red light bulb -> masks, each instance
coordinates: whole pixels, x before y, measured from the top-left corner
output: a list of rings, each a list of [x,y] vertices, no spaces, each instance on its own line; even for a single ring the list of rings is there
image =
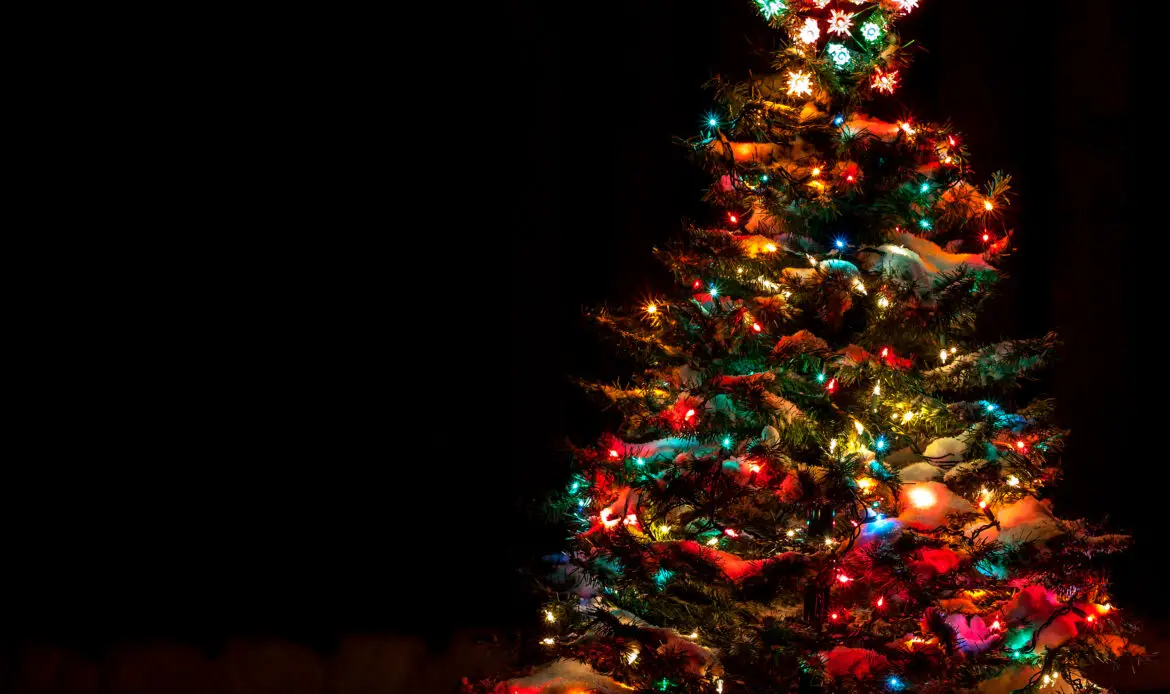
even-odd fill
[[[888,357],[889,353],[889,349],[890,348],[886,347],[882,349],[881,353],[881,357],[884,358]]]
[[[693,409],[689,409],[685,414],[685,419],[689,419],[693,417],[695,415],[695,411]]]
[[[762,331],[762,327],[757,323],[753,323],[752,328],[754,331],[758,333]]]
[[[838,613],[833,613],[830,615],[831,619],[835,620],[838,619]]]
[[[987,243],[990,239],[990,236],[987,232],[982,235],[982,240]]]
[[[702,285],[701,281],[699,280],[695,280],[693,284],[693,288],[696,289],[700,289]]]
[[[734,214],[729,214],[729,221],[733,224],[734,224],[738,223],[738,219],[736,215]]]
[[[880,597],[876,604],[876,606],[880,608],[884,606],[884,596]]]

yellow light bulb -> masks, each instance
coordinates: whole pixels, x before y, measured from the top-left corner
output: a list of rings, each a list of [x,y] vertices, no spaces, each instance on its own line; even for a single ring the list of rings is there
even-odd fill
[[[909,499],[914,507],[924,509],[934,506],[937,501],[937,497],[930,489],[923,487],[915,487],[908,492]]]
[[[864,426],[857,420],[854,420],[854,426],[856,430],[858,435],[863,434],[865,430]]]
[[[549,637],[542,640],[541,643],[545,644],[546,645],[551,645],[555,643],[555,641],[553,638]]]
[[[775,244],[770,243],[765,246],[765,250],[768,252],[775,252],[779,249],[778,248]]]
[[[645,307],[645,311],[649,314],[656,314],[658,309],[654,303],[650,303]]]
[[[639,650],[636,648],[632,648],[628,653],[626,658],[628,663],[632,665],[638,658],[640,654]]]
[[[785,535],[789,538],[790,538],[794,537],[796,533],[795,532],[794,530],[788,530]]]
[[[994,207],[993,203],[989,200],[985,200],[983,204],[986,211],[991,211],[995,208]]]
[[[902,417],[902,423],[905,424],[909,422],[914,417],[915,413],[912,411],[907,411]]]
[[[890,303],[889,299],[884,296],[880,296],[877,302],[880,308],[885,308],[889,307]]]
[[[1015,475],[1011,475],[1006,481],[1009,486],[1015,487],[1020,485],[1020,480]]]
[[[944,349],[940,351],[939,356],[943,363],[945,363],[948,357],[948,353],[946,349]]]
[[[829,449],[830,453],[834,452],[837,446],[837,441],[835,438],[831,440]]]
[[[709,546],[713,546],[717,544],[718,542],[718,536],[714,537],[713,537],[709,540],[705,543]]]
[[[877,396],[881,394],[881,392],[880,383],[875,385],[873,391],[873,395]]]
[[[699,633],[697,629],[695,629],[691,634],[687,635],[687,639],[688,638],[694,639],[699,637]]]
[[[555,615],[550,611],[545,611],[545,617],[547,622],[552,623],[556,621]]]
[[[827,546],[831,546],[834,544],[834,540],[830,537],[826,537],[825,539],[825,543]]]
[[[670,533],[672,528],[668,525],[660,525],[658,528],[660,534],[664,535]]]
[[[811,172],[811,175],[815,177],[820,175],[821,171],[822,170],[818,167],[814,167]]]

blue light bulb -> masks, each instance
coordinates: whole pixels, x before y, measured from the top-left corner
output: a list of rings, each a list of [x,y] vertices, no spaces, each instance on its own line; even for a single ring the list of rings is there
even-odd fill
[[[922,228],[927,229],[931,229],[932,225],[930,220],[926,218],[922,218],[919,223]]]
[[[719,119],[713,114],[708,114],[707,122],[710,127],[718,127],[719,123]]]
[[[711,285],[710,288],[710,292],[709,292],[712,297],[714,297],[718,296],[718,289],[715,285]]]
[[[887,444],[884,437],[879,437],[875,442],[875,448],[879,451],[885,450]]]
[[[639,466],[644,466],[644,460],[639,457],[634,459],[636,464]]]
[[[769,176],[765,174],[760,177],[760,181],[763,182],[768,182],[769,178]]]
[[[887,681],[888,687],[892,690],[898,690],[902,689],[902,683],[897,677],[891,676]]]
[[[835,246],[839,249],[844,249],[846,244],[844,240],[839,238],[835,240]]]
[[[835,126],[839,126],[843,124],[845,120],[843,115],[838,115],[833,119],[833,123]]]
[[[920,192],[925,193],[929,191],[929,183],[922,183],[920,188]]]
[[[732,444],[730,437],[725,437],[722,442],[723,446],[727,448],[730,448]]]
[[[820,383],[824,382],[825,378],[825,374],[821,373],[818,373],[816,377],[817,382]]]

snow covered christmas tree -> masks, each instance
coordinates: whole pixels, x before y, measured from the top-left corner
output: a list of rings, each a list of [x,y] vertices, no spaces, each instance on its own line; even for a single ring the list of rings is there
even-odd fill
[[[1017,382],[1042,368],[1054,353],[1055,335],[978,345],[974,336],[979,309],[996,289],[1012,237],[1006,221],[1011,179],[998,173],[978,184],[962,136],[946,124],[870,117],[897,110],[891,101],[910,59],[895,26],[919,0],[756,0],[755,5],[784,47],[774,55],[773,73],[717,87],[719,106],[688,146],[714,180],[707,197],[720,220],[658,254],[682,286],[676,296],[649,297],[629,311],[595,315],[646,368],[619,386],[590,385],[623,413],[621,430],[576,453],[577,472],[555,504],[577,531],[551,578],[541,640],[532,649],[543,665],[497,687],[505,692],[927,692],[1094,691],[1085,667],[1142,652],[1129,642],[1124,611],[1112,605],[1102,558],[1124,547],[1126,538],[1054,516],[1044,491],[1058,478],[1065,433],[1052,423],[1052,401],[1018,402]]]

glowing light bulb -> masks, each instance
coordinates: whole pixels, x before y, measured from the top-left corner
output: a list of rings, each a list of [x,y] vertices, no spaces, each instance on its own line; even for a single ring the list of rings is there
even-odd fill
[[[713,537],[705,543],[709,546],[715,546],[718,542],[718,537]]]
[[[547,622],[552,623],[556,621],[555,615],[550,611],[545,610],[545,618]]]
[[[1017,440],[1015,445],[1018,449],[1022,450],[1027,447],[1026,446],[1025,442],[1021,440]]]
[[[658,532],[663,535],[671,533],[672,527],[668,525],[659,525],[658,528]]]
[[[913,506],[920,509],[926,509],[934,506],[937,502],[937,497],[930,489],[923,487],[915,487],[908,492],[908,496]]]
[[[699,637],[699,633],[696,628],[691,634],[686,635],[687,639],[688,638],[694,639]]]
[[[994,207],[993,203],[989,200],[985,200],[983,204],[985,210],[987,211],[991,211],[995,208]]]
[[[634,459],[636,464],[640,467],[644,466],[645,462],[642,458],[638,457]]]
[[[723,679],[718,679],[715,681],[716,685],[716,694],[723,694]]]
[[[719,119],[714,115],[708,115],[707,122],[709,126],[714,128],[719,126]]]
[[[852,581],[853,579],[843,574],[839,574],[837,577],[837,580],[842,583],[847,583]]]
[[[819,383],[824,382],[825,378],[825,374],[823,373],[818,373],[816,377],[817,382]]]
[[[835,64],[839,68],[844,68],[850,61],[850,52],[846,47],[840,44],[830,43],[825,47],[828,53]]]
[[[932,228],[932,223],[928,218],[923,218],[919,221],[919,225],[924,229],[928,230]]]
[[[854,420],[853,423],[856,431],[858,435],[863,434],[865,430],[864,426],[857,420]]]
[[[768,252],[776,252],[778,249],[776,245],[771,243],[770,243],[765,246],[765,250]]]
[[[987,232],[982,235],[982,240],[987,243],[990,239],[990,236]]]
[[[885,450],[887,446],[887,442],[885,441],[884,437],[879,437],[875,442],[875,446],[876,450],[881,451]]]
[[[802,71],[788,71],[787,94],[791,96],[811,95],[812,92],[810,79],[810,75]]]
[[[856,291],[863,295],[867,294],[866,288],[860,279],[854,279],[853,286]]]
[[[811,171],[811,175],[814,177],[819,176],[822,170],[818,167],[814,167]]]
[[[949,355],[949,354],[946,349],[944,349],[940,351],[939,356],[942,362],[945,363]]]
[[[759,464],[754,463],[749,466],[749,470],[753,473],[757,473],[759,472],[761,468],[760,464]]]
[[[888,357],[889,353],[889,349],[888,347],[884,347],[881,351],[880,355],[883,359]],[[887,304],[888,306],[888,302],[887,300]],[[881,297],[884,298],[886,297]]]
[[[831,10],[831,15],[828,21],[828,32],[834,34],[843,35],[848,35],[849,29],[852,25],[851,17],[848,13],[835,10]]]
[[[897,87],[898,75],[898,71],[883,72],[880,68],[876,68],[872,83],[873,88],[880,92],[888,94],[892,94]]]
[[[826,386],[826,390],[831,393],[831,392],[835,391],[837,384],[836,378],[832,378]]]
[[[898,690],[902,689],[902,684],[899,678],[892,676],[888,678],[887,683],[888,688],[892,690]],[[918,0],[914,0],[915,2]]]
[[[980,509],[986,509],[987,507],[987,502],[982,500],[981,500],[978,505]]]
[[[692,409],[688,409],[684,416],[684,419],[690,419],[695,416],[695,411]]]
[[[850,175],[847,175],[846,180],[849,182],[854,182],[856,177],[852,174],[848,174]]]
[[[836,115],[833,120],[833,125],[838,126],[842,125],[845,120],[844,116],[840,115]]]
[[[761,175],[759,180],[762,182],[766,182],[765,183],[769,181],[769,176],[765,174]]]
[[[658,309],[656,305],[650,302],[645,308],[646,313],[653,315],[657,313]]]
[[[717,297],[718,295],[718,288],[713,283],[710,287],[709,292],[712,297]]]
[[[542,643],[546,645],[552,645],[556,642],[553,638],[549,637],[542,640],[541,643]]]
[[[726,448],[730,448],[732,444],[732,441],[730,437],[725,437],[722,441],[722,445]]]
[[[1001,624],[998,618],[996,618],[990,626],[991,631],[992,630],[998,630],[1001,628]]]
[[[801,28],[799,34],[799,38],[803,43],[812,44],[816,42],[820,35],[820,29],[816,20],[812,18],[807,18]]]
[[[700,280],[695,280],[693,284],[693,289],[697,289],[701,288],[702,284]]]
[[[923,182],[920,187],[920,193],[924,193],[928,192],[930,188],[929,183]]]
[[[619,455],[618,451],[612,449],[608,451],[610,458],[617,458],[620,456]]]
[[[636,648],[632,648],[627,654],[626,658],[628,664],[632,665],[638,658],[640,654],[639,650]]]
[[[833,612],[830,616],[832,620],[837,620],[839,616],[838,613]]]
[[[875,22],[865,22],[861,28],[861,32],[864,39],[870,42],[878,40],[881,36],[881,29]]]
[[[875,385],[873,391],[873,395],[877,396],[881,394],[881,392],[880,383]]]
[[[899,125],[900,129],[904,131],[908,136],[912,136],[916,134],[917,131],[913,129],[911,125],[907,122],[901,122]]]
[[[785,535],[789,538],[793,538],[796,534],[794,530],[788,530]]]
[[[1020,480],[1015,475],[1011,475],[1006,481],[1007,485],[1012,487],[1016,487],[1020,485]]]
[[[829,452],[832,453],[834,452],[837,446],[837,441],[835,438],[830,441]]]
[[[831,546],[835,543],[834,542],[833,538],[829,537],[825,537],[825,545],[827,546]]]
[[[884,606],[884,595],[883,597],[879,597],[878,601],[877,601],[876,605],[880,608]]]
[[[902,423],[905,424],[911,421],[915,414],[912,410],[903,414],[902,419]]]
[[[762,331],[762,327],[757,323],[753,323],[752,327],[753,331],[757,332],[758,333]]]
[[[1090,623],[1094,622],[1095,621],[1095,617],[1094,615],[1090,615],[1086,617],[1086,621]]]
[[[739,535],[737,531],[731,528],[724,529],[724,533],[730,537],[735,538]]]
[[[913,9],[917,7],[919,0],[894,0],[899,6],[901,10],[908,13]]]
[[[738,221],[738,217],[734,214],[729,214],[729,220],[732,224],[736,224]]]

